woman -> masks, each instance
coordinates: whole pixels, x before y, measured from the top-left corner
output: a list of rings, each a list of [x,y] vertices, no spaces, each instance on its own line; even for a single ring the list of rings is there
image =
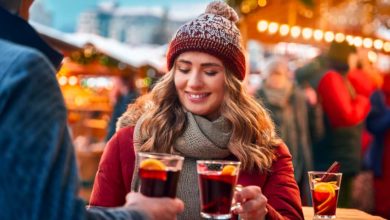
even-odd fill
[[[234,10],[222,2],[212,2],[207,8],[205,13],[180,28],[170,44],[167,59],[169,72],[156,85],[149,95],[139,98],[120,119],[122,128],[111,139],[102,157],[91,198],[91,205],[104,206],[117,206],[125,202],[124,196],[137,181],[137,175],[133,176],[135,156],[135,152],[142,151],[165,152],[179,154],[185,157],[176,195],[183,200],[186,208],[180,219],[200,219],[200,209],[199,194],[197,184],[196,159],[228,159],[241,161],[243,169],[238,182],[244,186],[241,192],[235,194],[235,199],[243,205],[235,211],[245,219],[282,219],[303,219],[298,188],[294,179],[291,157],[286,146],[275,137],[273,125],[265,110],[244,91],[242,81],[245,75],[245,59],[240,43],[240,32],[233,23],[239,19]]]
[[[307,105],[305,93],[301,89],[294,85],[294,82],[291,76],[292,74],[289,70],[287,60],[280,58],[273,58],[268,64],[264,72],[265,76],[265,81],[260,90],[256,93],[256,97],[260,99],[264,105],[270,112],[271,117],[275,123],[280,136],[288,146],[293,158],[294,174],[300,189],[301,197],[303,204],[310,204],[310,192],[307,171],[313,170],[312,155],[309,138]]]

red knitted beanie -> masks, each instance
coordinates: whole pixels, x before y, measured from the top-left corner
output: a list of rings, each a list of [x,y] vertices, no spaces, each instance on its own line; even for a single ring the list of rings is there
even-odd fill
[[[214,1],[209,4],[205,13],[180,27],[174,36],[169,46],[167,56],[167,66],[169,71],[172,68],[175,60],[181,53],[189,51],[196,51],[208,53],[222,60],[225,66],[234,73],[237,78],[243,80],[245,76],[245,58],[241,44],[241,38],[240,33],[235,24],[238,20],[238,15],[232,8],[225,3],[220,1]]]

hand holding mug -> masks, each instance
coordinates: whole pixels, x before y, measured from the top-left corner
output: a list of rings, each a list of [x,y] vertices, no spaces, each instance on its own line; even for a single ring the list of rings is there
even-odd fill
[[[267,204],[267,198],[263,195],[260,187],[256,186],[247,186],[235,191],[234,197],[234,203],[238,203],[241,205],[236,206],[233,212],[239,215],[242,220],[259,220],[265,219],[266,214],[268,213]]]
[[[127,194],[126,199],[127,201],[125,207],[132,210],[138,210],[145,213],[151,220],[172,220],[176,219],[177,214],[183,212],[184,208],[184,203],[180,200],[176,198],[174,199],[166,197],[162,198],[153,198],[144,196],[140,193],[130,192],[132,193]]]

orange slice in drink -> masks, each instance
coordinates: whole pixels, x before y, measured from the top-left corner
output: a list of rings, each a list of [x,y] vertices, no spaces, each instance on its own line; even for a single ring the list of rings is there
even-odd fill
[[[223,169],[221,173],[221,175],[230,175],[232,176],[236,174],[236,167],[231,165],[226,165]]]
[[[140,165],[140,168],[147,170],[152,170],[161,171],[166,170],[166,166],[160,161],[155,159],[150,158],[142,161]]]
[[[316,195],[321,195],[315,199],[317,199],[322,204],[318,205],[318,214],[320,214],[324,212],[328,209],[329,209],[332,202],[335,198],[336,194],[335,189],[335,185],[331,183],[323,182],[319,182],[321,183],[316,183],[314,187],[314,192],[315,190]]]

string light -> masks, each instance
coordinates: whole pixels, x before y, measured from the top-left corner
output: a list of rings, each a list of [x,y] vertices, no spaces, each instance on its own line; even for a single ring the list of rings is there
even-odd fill
[[[323,31],[322,30],[318,30],[318,29],[314,31],[314,39],[318,41],[321,41],[323,38]]]
[[[342,33],[337,33],[335,36],[335,41],[339,43],[343,42],[345,39],[345,35]]]
[[[301,30],[302,29],[298,26],[293,26],[291,29],[291,36],[294,38],[298,38],[300,34]]]
[[[354,43],[354,37],[352,35],[348,35],[347,34],[346,39],[348,43],[348,44],[352,46]]]
[[[365,38],[363,41],[363,46],[366,48],[371,48],[373,44],[373,43],[372,39],[368,38]]]
[[[332,42],[334,39],[334,33],[330,31],[325,32],[325,36],[324,34],[325,40],[327,42]]]
[[[390,52],[390,42],[385,42],[381,39],[363,38],[359,36],[347,35],[342,34],[344,33],[334,33],[331,31],[327,31],[325,32],[319,29],[314,30],[310,28],[306,27],[302,28],[299,26],[295,26],[291,27],[287,24],[281,24],[274,22],[269,22],[265,20],[260,20],[257,24],[257,28],[259,32],[266,32],[268,29],[268,33],[273,34],[278,32],[282,36],[286,36],[290,33],[291,37],[298,38],[302,32],[302,36],[305,40],[309,40],[312,38],[317,41],[324,40],[329,43],[333,41],[339,42],[347,41],[349,45],[353,45],[357,47],[361,47],[370,48],[374,47],[377,50],[382,50],[382,49],[386,52]]]
[[[77,84],[78,80],[76,76],[73,76],[69,77],[69,82],[68,80],[69,84],[69,85],[73,86]]]
[[[258,22],[257,27],[258,31],[261,32],[265,32],[267,30],[268,26],[268,22],[264,20],[262,20]]]
[[[310,39],[312,37],[313,31],[311,28],[304,28],[302,32],[302,35],[304,39]]]
[[[383,41],[379,39],[378,39],[374,41],[374,48],[378,50],[381,50],[383,47]]]
[[[357,47],[361,47],[363,42],[362,38],[360,37],[355,37],[353,41],[355,46]]]
[[[290,29],[288,25],[287,24],[283,24],[282,26],[281,24],[279,31],[281,36],[285,36],[288,35]]]
[[[271,34],[273,34],[277,32],[279,27],[279,24],[275,22],[271,22],[268,27],[268,32]]]
[[[59,84],[62,86],[66,85],[67,83],[67,77],[65,76],[61,76],[58,80]]]
[[[383,48],[385,52],[390,52],[390,42],[386,42],[386,44],[385,42]]]

